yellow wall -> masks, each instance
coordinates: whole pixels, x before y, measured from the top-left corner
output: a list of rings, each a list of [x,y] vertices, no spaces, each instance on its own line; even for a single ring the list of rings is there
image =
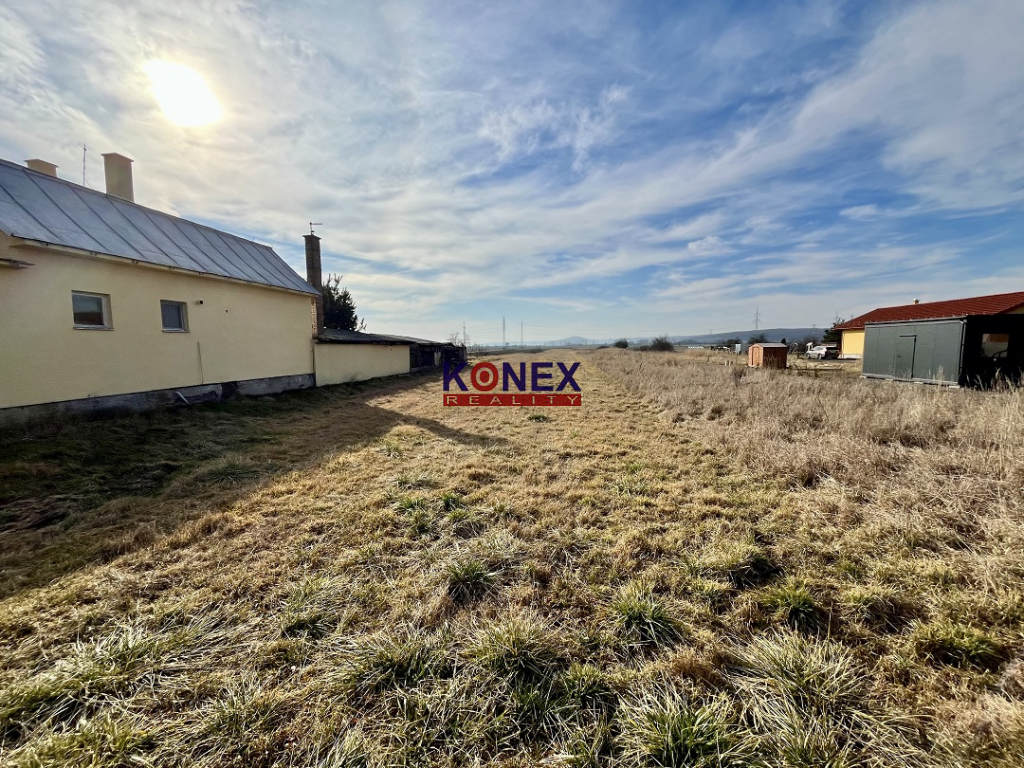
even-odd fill
[[[842,330],[841,351],[841,355],[863,355],[865,331],[862,329],[858,330]]]
[[[316,386],[323,386],[363,380],[378,377],[410,373],[410,347],[403,345],[394,346],[370,344],[316,343],[315,347],[316,367]]]
[[[120,262],[79,257],[37,248],[14,247],[0,234],[0,256],[34,263],[25,269],[0,268],[0,408],[213,383],[312,373],[311,297],[301,294]],[[110,294],[113,331],[73,329],[72,290]],[[160,305],[161,299],[186,302],[189,333],[162,332]]]

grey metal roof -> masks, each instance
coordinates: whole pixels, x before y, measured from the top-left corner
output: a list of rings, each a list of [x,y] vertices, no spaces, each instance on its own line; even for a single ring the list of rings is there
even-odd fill
[[[270,247],[80,186],[0,159],[0,230],[15,237],[138,261],[161,266],[266,285],[316,295],[315,289],[297,275]]]
[[[367,333],[363,332],[337,329],[324,329],[319,341],[333,343],[379,344],[386,345],[405,345],[414,344],[439,345],[443,343],[409,337]]]

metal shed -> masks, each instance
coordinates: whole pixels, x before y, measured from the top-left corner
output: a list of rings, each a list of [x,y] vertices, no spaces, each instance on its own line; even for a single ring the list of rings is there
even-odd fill
[[[748,349],[748,366],[753,367],[780,368],[785,369],[787,365],[788,345],[780,343],[754,343]]]
[[[1024,368],[1024,315],[1017,314],[975,315],[941,319],[870,323],[865,326],[865,341],[862,373],[865,377],[882,378],[959,386],[989,386],[998,378],[1019,382]]]

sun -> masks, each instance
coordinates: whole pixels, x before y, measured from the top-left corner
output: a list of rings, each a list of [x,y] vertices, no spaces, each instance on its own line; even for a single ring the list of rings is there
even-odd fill
[[[167,118],[176,124],[185,127],[200,127],[217,121],[222,115],[223,111],[216,97],[201,74],[187,66],[171,62],[155,60],[147,63],[144,68],[151,81],[154,96]]]

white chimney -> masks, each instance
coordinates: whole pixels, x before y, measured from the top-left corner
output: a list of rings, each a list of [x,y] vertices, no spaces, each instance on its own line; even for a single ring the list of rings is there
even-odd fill
[[[31,159],[26,161],[26,166],[31,170],[51,176],[56,177],[57,165],[40,159]]]
[[[118,153],[103,153],[107,194],[121,198],[134,203],[134,194],[132,168],[133,160]]]

